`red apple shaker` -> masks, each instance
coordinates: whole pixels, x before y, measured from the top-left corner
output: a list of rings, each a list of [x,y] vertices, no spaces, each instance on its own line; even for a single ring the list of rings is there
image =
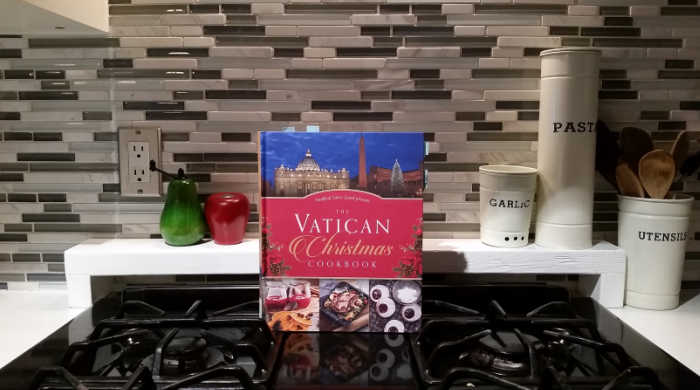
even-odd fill
[[[205,215],[212,237],[217,244],[224,245],[239,244],[243,239],[247,223],[249,218],[250,205],[246,196],[240,193],[216,193],[209,196],[205,204]]]

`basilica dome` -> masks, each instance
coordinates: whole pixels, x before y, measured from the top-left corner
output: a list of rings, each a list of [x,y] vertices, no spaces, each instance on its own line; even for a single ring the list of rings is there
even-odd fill
[[[310,149],[307,149],[305,156],[299,163],[296,168],[297,171],[320,171],[320,168],[317,162],[313,159],[311,154]]]

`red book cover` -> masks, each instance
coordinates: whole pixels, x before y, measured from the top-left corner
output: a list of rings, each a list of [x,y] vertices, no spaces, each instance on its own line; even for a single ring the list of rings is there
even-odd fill
[[[328,133],[260,132],[261,215],[261,292],[264,316],[273,329],[296,331],[389,332],[403,333],[417,331],[421,320],[422,230],[422,196],[424,184],[423,158],[425,149],[422,133]]]

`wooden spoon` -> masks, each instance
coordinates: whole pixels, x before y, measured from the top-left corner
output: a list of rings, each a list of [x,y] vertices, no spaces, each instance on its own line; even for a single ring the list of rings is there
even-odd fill
[[[689,135],[687,131],[683,130],[684,131],[679,132],[672,146],[670,153],[674,160],[677,169],[679,169],[688,157],[690,142]]]
[[[646,154],[640,159],[638,168],[640,181],[642,185],[651,198],[664,199],[671,186],[675,176],[676,170],[675,164],[672,156],[665,151],[657,149]]]
[[[630,168],[638,175],[638,167],[641,157],[653,150],[653,144],[650,135],[645,130],[634,127],[624,127],[620,134],[620,142],[622,149],[622,159],[627,162]]]
[[[622,195],[639,197],[643,198],[645,195],[644,190],[638,178],[625,161],[616,166],[615,174],[617,185]]]

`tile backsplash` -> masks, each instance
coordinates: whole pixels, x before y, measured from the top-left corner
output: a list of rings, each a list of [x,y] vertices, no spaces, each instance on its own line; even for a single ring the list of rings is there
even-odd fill
[[[477,237],[479,228],[477,168],[480,164],[500,162],[532,164],[536,161],[540,50],[563,46],[594,46],[601,50],[600,116],[614,130],[633,125],[649,130],[660,147],[668,148],[679,129],[695,130],[700,121],[700,29],[698,0],[554,0],[458,1],[410,0],[340,1],[110,0],[111,35],[107,37],[40,38],[0,35],[0,215],[0,289],[59,287],[65,281],[62,251],[90,237],[150,237],[157,235],[162,199],[120,196],[116,131],[121,127],[159,126],[163,132],[163,168],[172,171],[182,168],[199,182],[200,192],[239,191],[258,203],[255,131],[291,128],[302,132],[312,125],[323,131],[425,131],[427,136],[425,213],[425,238]],[[595,225],[596,237],[616,241],[616,195],[600,179],[596,196]],[[690,240],[685,280],[700,280],[700,244]],[[695,176],[675,188],[695,195],[700,187]],[[248,228],[251,236],[257,231],[256,211]],[[697,150],[697,133],[693,132],[693,150]],[[694,239],[700,226],[692,224]]]

